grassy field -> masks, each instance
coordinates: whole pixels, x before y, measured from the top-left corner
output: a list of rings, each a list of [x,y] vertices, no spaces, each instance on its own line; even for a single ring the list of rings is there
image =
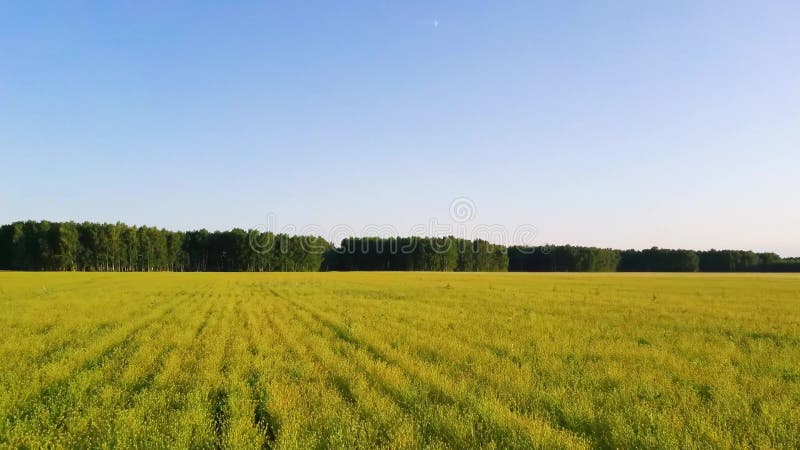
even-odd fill
[[[0,273],[0,446],[56,447],[343,448],[529,448],[533,447],[794,448],[800,443],[800,276],[763,275],[352,273],[224,274],[168,274]]]

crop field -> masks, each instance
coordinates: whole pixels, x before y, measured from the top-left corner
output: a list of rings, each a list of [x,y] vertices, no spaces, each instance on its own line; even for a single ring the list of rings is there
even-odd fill
[[[0,272],[0,447],[277,448],[794,448],[800,443],[800,277],[788,275],[612,274],[324,273],[249,274],[143,273],[109,274]]]

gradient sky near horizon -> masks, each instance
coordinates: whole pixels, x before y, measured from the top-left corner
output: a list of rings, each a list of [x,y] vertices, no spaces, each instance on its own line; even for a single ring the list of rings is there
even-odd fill
[[[617,247],[742,248],[800,257],[800,2],[679,1],[549,2],[522,1],[207,2],[145,1],[74,1],[0,3],[0,223],[25,219],[119,221],[177,229],[253,227],[275,214],[277,227],[317,225],[324,236],[342,223],[357,233],[369,224],[387,224],[406,236],[415,224],[449,223],[449,207],[454,198],[467,197],[477,206],[470,225],[498,224],[512,231],[524,223],[537,227],[536,243],[563,243]]]

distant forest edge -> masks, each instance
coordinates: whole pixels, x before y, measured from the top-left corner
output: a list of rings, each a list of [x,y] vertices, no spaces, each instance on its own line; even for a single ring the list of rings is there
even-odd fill
[[[0,270],[107,271],[351,271],[360,270],[421,271],[624,272],[800,272],[800,258],[781,258],[778,254],[736,250],[717,250],[703,251],[662,249],[626,250],[572,246],[505,247],[482,240],[471,241],[454,237],[432,238],[413,237],[401,238],[345,238],[338,247],[317,236],[293,236],[248,230],[175,232],[146,226],[138,227],[119,223],[111,224],[35,221],[26,221],[0,226]]]

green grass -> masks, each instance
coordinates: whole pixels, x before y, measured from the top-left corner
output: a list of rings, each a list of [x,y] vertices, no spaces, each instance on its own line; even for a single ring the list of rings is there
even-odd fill
[[[800,276],[789,275],[324,273],[254,274],[136,274],[0,273],[0,446],[24,447],[333,448],[583,448],[795,448],[800,440]]]

